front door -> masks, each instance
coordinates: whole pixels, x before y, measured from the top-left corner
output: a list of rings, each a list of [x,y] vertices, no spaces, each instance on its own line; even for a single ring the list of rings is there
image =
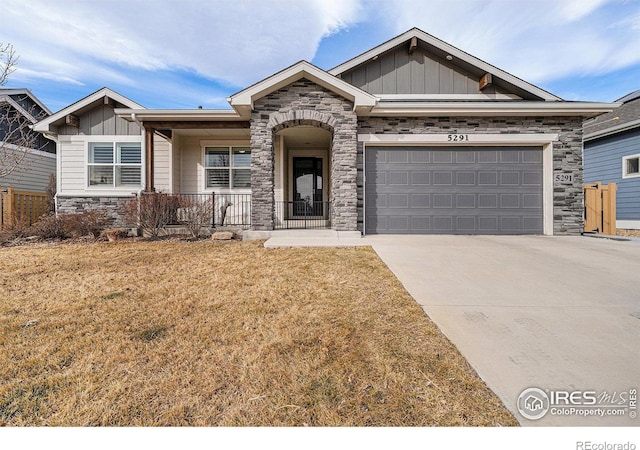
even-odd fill
[[[316,157],[294,157],[293,160],[293,216],[323,216],[323,176],[322,158]]]

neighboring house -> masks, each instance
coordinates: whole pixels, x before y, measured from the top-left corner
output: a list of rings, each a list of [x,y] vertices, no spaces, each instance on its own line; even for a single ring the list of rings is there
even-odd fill
[[[600,182],[607,184],[613,182],[617,183],[616,202],[616,227],[622,229],[640,229],[640,89],[617,100],[622,105],[614,111],[601,115],[584,123],[584,178],[586,183]]]
[[[579,234],[583,227],[582,163],[582,120],[614,109],[615,104],[565,101],[415,28],[326,72],[303,60],[229,97],[230,110],[181,110],[145,109],[106,87],[40,122],[35,129],[56,136],[59,144],[57,209],[60,213],[102,208],[118,223],[122,223],[121,205],[137,192],[154,190],[177,194],[247,194],[252,229],[269,231],[279,227],[305,226],[307,216],[324,219],[324,226],[339,231],[359,231],[364,233],[529,234]]]
[[[5,176],[0,176],[0,188],[12,187],[18,190],[41,192],[45,192],[51,175],[56,173],[56,150],[55,143],[38,133],[31,131],[28,127],[33,125],[50,115],[51,111],[43,104],[27,89],[9,89],[1,88],[0,93],[0,142],[0,175],[4,174],[8,167],[16,167]],[[28,150],[19,146],[27,142],[29,146]],[[23,132],[27,136],[20,136]]]

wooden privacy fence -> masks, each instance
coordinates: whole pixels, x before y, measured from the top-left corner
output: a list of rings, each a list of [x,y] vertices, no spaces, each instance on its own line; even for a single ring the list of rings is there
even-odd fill
[[[47,193],[20,191],[10,187],[0,193],[0,226],[12,226],[18,223],[26,225],[30,225],[37,221],[41,216],[47,213]]]
[[[610,183],[607,185],[598,182],[584,185],[585,213],[584,232],[596,232],[608,235],[616,235],[616,191],[617,187],[616,183]]]

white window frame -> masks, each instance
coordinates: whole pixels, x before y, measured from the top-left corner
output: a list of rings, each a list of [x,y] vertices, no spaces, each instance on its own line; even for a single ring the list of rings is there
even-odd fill
[[[638,159],[639,161],[639,166],[640,164],[640,154],[637,154],[633,155],[628,155],[623,157],[622,160],[622,177],[623,179],[632,178],[636,178],[640,177],[640,169],[638,172],[632,173],[628,173],[628,161],[632,159]]]
[[[251,193],[251,187],[233,187],[233,170],[247,170],[251,171],[251,166],[234,166],[234,149],[244,148],[250,153],[251,152],[249,143],[243,142],[233,142],[201,141],[202,165],[203,168],[202,173],[203,177],[202,184],[204,192],[233,193]],[[207,148],[226,148],[229,153],[229,166],[221,167],[210,167],[206,165],[206,152]],[[229,184],[224,187],[220,186],[212,187],[207,186],[207,170],[227,170],[229,173]]]
[[[96,190],[119,190],[128,191],[141,189],[144,185],[144,146],[139,136],[132,138],[123,136],[116,139],[95,136],[95,138],[86,141],[85,179],[85,185],[87,189]],[[117,162],[117,152],[118,146],[123,144],[138,144],[140,147],[140,163],[133,164],[129,163],[124,164]],[[116,167],[140,167],[140,185],[116,185]],[[90,157],[91,147],[95,144],[111,144],[113,152],[113,163],[90,163]],[[112,167],[113,171],[113,183],[109,185],[105,184],[90,185],[90,167],[100,167]]]

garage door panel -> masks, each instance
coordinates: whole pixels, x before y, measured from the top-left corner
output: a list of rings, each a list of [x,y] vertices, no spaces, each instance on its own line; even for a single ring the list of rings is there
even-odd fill
[[[421,186],[426,185],[431,185],[431,172],[427,171],[415,171],[411,173],[411,185],[417,185]]]
[[[366,150],[365,183],[365,225],[367,233],[406,233],[489,234],[521,234],[542,233],[543,226],[542,199],[542,148],[397,147],[379,148],[371,147]]]
[[[476,198],[477,194],[470,193],[472,194],[455,194],[456,200],[456,208],[460,209],[461,208],[476,208]]]

